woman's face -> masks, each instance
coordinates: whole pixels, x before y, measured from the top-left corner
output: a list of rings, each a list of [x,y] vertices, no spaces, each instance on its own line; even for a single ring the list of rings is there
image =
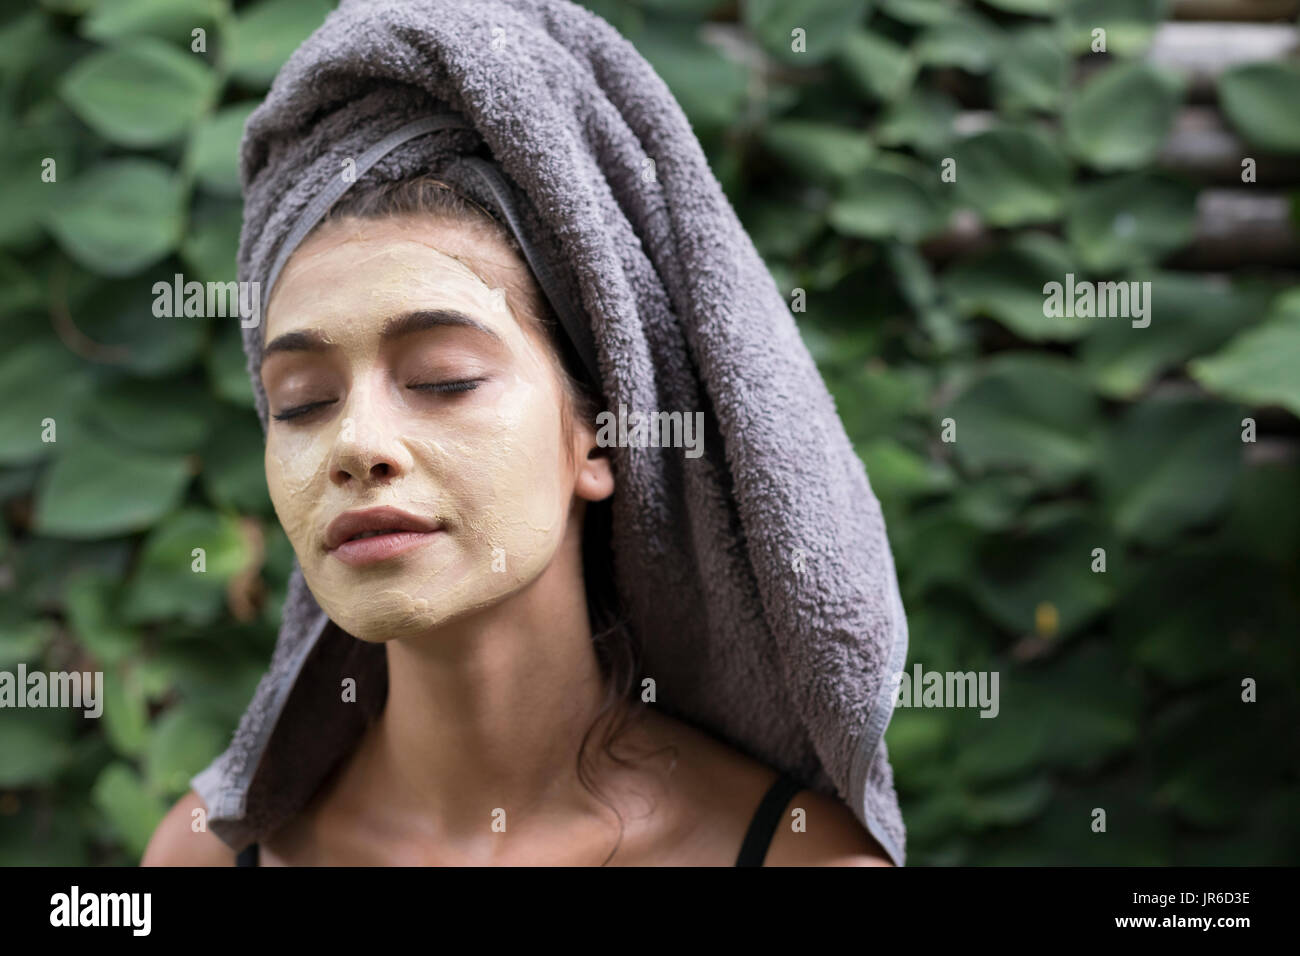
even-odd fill
[[[267,311],[262,379],[271,407],[265,461],[270,496],[314,597],[333,620],[358,639],[379,640],[414,635],[505,599],[540,576],[560,547],[576,494],[595,500],[609,491],[593,486],[586,451],[595,444],[590,427],[577,423],[566,432],[561,412],[564,393],[549,345],[526,317],[513,315],[503,287],[530,281],[525,264],[499,240],[457,224],[404,217],[379,220],[345,219],[324,225],[294,253],[277,284]],[[490,279],[491,286],[456,257],[470,257]]]

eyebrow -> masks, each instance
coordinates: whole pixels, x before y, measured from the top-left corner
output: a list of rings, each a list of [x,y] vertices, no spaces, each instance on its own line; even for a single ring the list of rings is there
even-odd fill
[[[502,337],[493,329],[463,312],[451,309],[413,310],[393,317],[386,321],[380,333],[381,340],[390,341],[419,332],[442,327],[459,327],[473,329],[500,342]],[[333,346],[323,334],[315,330],[303,330],[286,333],[272,340],[263,350],[263,358],[278,352],[318,352],[327,350]]]

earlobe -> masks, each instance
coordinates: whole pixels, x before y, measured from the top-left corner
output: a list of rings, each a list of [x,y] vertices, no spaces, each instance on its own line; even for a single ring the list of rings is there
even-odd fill
[[[614,493],[615,483],[609,455],[600,447],[593,447],[581,464],[575,487],[575,493],[585,500],[594,502],[604,500]]]

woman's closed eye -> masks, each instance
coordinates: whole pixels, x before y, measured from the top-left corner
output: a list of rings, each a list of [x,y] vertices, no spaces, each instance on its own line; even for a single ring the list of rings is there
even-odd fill
[[[440,393],[451,393],[469,391],[478,387],[485,379],[481,378],[472,378],[440,382],[410,384],[409,388],[415,390],[428,391]]]
[[[437,382],[414,383],[407,386],[411,390],[430,392],[441,394],[453,394],[474,390],[487,379],[480,377]],[[337,398],[305,403],[291,407],[271,416],[278,421],[287,421],[302,418],[328,406],[336,404]]]
[[[294,406],[272,416],[276,421],[286,421],[307,415],[322,408],[336,403],[338,399],[328,399]]]

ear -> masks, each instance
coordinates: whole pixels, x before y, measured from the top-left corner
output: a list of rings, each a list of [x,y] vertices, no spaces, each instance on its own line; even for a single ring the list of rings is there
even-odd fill
[[[578,469],[575,479],[574,493],[580,498],[592,502],[604,500],[613,494],[615,486],[613,471],[608,449],[599,444],[595,433],[590,426],[583,424],[574,429],[574,451]]]

